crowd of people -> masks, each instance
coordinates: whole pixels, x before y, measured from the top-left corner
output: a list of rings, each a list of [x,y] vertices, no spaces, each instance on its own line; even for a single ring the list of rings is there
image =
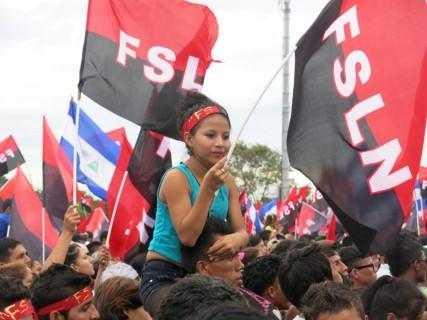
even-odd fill
[[[306,236],[296,241],[293,235],[283,234],[274,218],[267,216],[265,228],[261,233],[249,236],[246,232],[238,199],[238,190],[227,163],[226,156],[230,146],[230,122],[226,109],[200,93],[190,93],[182,102],[178,124],[183,140],[188,148],[189,158],[166,172],[158,189],[157,209],[153,237],[147,251],[127,263],[111,258],[104,236],[95,242],[89,233],[83,236],[74,232],[80,221],[76,206],[70,206],[64,216],[64,225],[57,244],[44,263],[30,258],[25,247],[19,240],[6,237],[0,239],[0,319],[95,319],[224,320],[255,319],[358,320],[427,319],[424,315],[427,287],[427,263],[423,245],[416,235],[402,231],[385,254],[360,252],[348,235],[335,242],[326,240],[319,236]]]

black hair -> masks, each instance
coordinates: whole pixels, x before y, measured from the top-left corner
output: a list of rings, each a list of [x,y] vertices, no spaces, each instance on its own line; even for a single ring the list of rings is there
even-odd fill
[[[311,285],[305,294],[302,300],[302,311],[306,320],[317,320],[322,313],[337,314],[344,310],[350,310],[354,308],[362,319],[364,319],[364,311],[362,303],[357,293],[347,286],[345,285],[332,282],[323,282]]]
[[[106,229],[104,232],[103,230],[100,234],[99,240],[102,242],[102,241],[107,239],[108,233],[108,232]]]
[[[315,243],[319,246],[319,247],[322,253],[328,258],[333,256],[338,255],[337,248],[337,244],[334,242],[327,240],[320,240]]]
[[[205,107],[210,106],[216,106],[220,110],[220,114],[224,116],[228,122],[231,129],[231,125],[227,111],[219,104],[203,94],[197,91],[189,91],[186,96],[182,98],[179,102],[178,109],[179,109],[177,121],[177,126],[178,132],[181,132],[181,129],[185,121],[196,111]],[[198,126],[197,124],[190,132],[192,135],[197,130]]]
[[[369,256],[364,254],[354,245],[351,246],[343,247],[339,250],[339,254],[343,263],[347,266],[349,272],[356,267],[357,267],[360,260],[365,258]]]
[[[21,242],[13,238],[3,238],[1,239],[0,240],[0,262],[5,263],[9,262],[11,251],[17,247],[18,245],[22,244]]]
[[[178,280],[171,288],[169,293],[161,303],[158,315],[157,320],[180,320],[187,319],[210,306],[217,305],[221,305],[228,302],[232,302],[247,306],[246,301],[242,294],[236,289],[227,284],[224,280],[213,277],[196,274]]]
[[[281,241],[277,244],[277,246],[272,250],[272,254],[279,256],[283,258],[285,257],[288,252],[292,247],[296,241],[294,240],[285,239]]]
[[[270,241],[269,240],[270,236],[272,231],[268,230],[262,230],[259,234],[259,235],[264,242]]]
[[[214,217],[208,217],[205,225],[201,233],[194,246],[192,247],[181,246],[182,258],[184,268],[190,273],[194,273],[197,261],[204,259],[206,259],[207,252],[209,248],[215,241],[215,237],[218,235],[225,235],[233,233],[231,226],[224,221]]]
[[[388,313],[394,313],[398,318],[417,319],[422,310],[425,305],[426,299],[420,290],[412,283],[404,279],[387,276],[384,276],[380,278],[370,287],[363,293],[362,298],[366,313],[370,320],[379,320],[386,319]]]
[[[311,244],[301,249],[297,249],[290,252],[286,257],[279,270],[279,282],[283,292],[288,299],[295,307],[300,308],[301,306],[301,299],[310,286],[310,285],[328,280],[332,281],[332,272],[329,260],[321,253],[319,247],[313,244]]]
[[[86,245],[86,246],[88,250],[90,255],[91,255],[96,251],[95,249],[100,246],[102,246],[102,242],[101,241],[97,241],[96,240],[92,241]]]
[[[244,258],[243,256],[242,263],[243,263],[245,267],[250,264],[251,264],[256,261],[260,253],[260,249],[259,249],[255,247],[245,247],[247,248],[243,248],[242,251],[244,254]]]
[[[30,299],[30,291],[24,285],[21,279],[5,276],[0,276],[0,310],[1,310],[14,303],[20,300],[25,299]]]
[[[37,310],[56,302],[71,296],[78,291],[90,285],[91,285],[91,277],[73,270],[68,266],[60,264],[52,264],[46,271],[42,272],[36,280],[32,284],[30,288],[32,295],[31,300],[34,307]],[[40,320],[50,319],[48,314],[44,316],[39,316]],[[68,315],[63,315],[66,319]],[[68,311],[63,312],[67,314]]]
[[[246,289],[250,290],[259,295],[262,296],[267,288],[273,285],[278,276],[279,268],[281,263],[281,259],[277,256],[271,255],[258,257],[253,263],[245,267],[243,274],[243,282]]]
[[[259,236],[261,235],[255,234],[249,236],[248,247],[254,247],[261,243],[262,240],[263,242],[263,239]]]
[[[416,237],[410,233],[403,230],[397,237],[393,245],[387,250],[386,254],[386,258],[388,262],[392,275],[398,277],[402,275],[408,271],[412,263],[413,263],[420,258],[423,250],[423,247]]]
[[[9,199],[4,200],[2,206],[2,210],[3,212],[7,210],[7,209],[12,207],[12,198],[7,198]]]
[[[64,261],[64,265],[71,266],[71,264],[75,263],[78,257],[78,255],[81,249],[81,247],[80,245],[76,243],[72,243],[69,247]]]
[[[267,317],[257,310],[243,305],[237,304],[225,304],[223,305],[215,305],[208,308],[200,313],[196,314],[191,320],[260,320],[267,319]]]

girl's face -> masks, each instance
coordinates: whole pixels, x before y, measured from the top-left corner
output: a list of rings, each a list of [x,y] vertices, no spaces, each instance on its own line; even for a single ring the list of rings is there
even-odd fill
[[[75,262],[71,264],[71,267],[75,270],[81,273],[85,274],[89,276],[93,276],[95,273],[93,265],[92,257],[89,254],[88,250],[84,248],[79,248],[79,252]]]
[[[226,156],[231,144],[230,139],[230,127],[226,118],[220,114],[215,114],[209,116],[200,122],[193,135],[188,135],[186,139],[187,144],[191,149],[194,157],[207,167],[211,167],[212,166],[221,159]]]

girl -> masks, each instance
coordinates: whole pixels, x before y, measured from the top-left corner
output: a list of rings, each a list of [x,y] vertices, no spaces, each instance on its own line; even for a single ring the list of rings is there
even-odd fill
[[[192,92],[182,101],[181,111],[178,120],[178,128],[185,143],[190,156],[188,160],[169,170],[163,177],[158,190],[157,208],[154,232],[147,256],[147,261],[144,267],[140,293],[144,307],[154,316],[157,312],[160,303],[167,294],[175,279],[185,276],[185,271],[182,266],[180,249],[182,245],[191,247],[196,243],[209,214],[229,222],[233,228],[234,233],[222,237],[208,250],[209,258],[214,261],[223,257],[233,256],[248,242],[238,200],[238,190],[226,164],[226,156],[230,146],[230,121],[226,110],[218,104],[200,93]]]

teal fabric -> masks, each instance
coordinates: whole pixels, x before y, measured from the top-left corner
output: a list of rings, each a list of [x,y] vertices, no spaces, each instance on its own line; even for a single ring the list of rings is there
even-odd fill
[[[169,210],[165,203],[161,202],[158,193],[157,195],[157,208],[153,238],[150,243],[149,250],[159,254],[178,264],[182,263],[180,242],[171,220]],[[221,186],[212,203],[208,214],[223,220],[227,220],[228,206],[228,191],[225,185]],[[187,166],[182,162],[173,168],[175,168],[182,171],[185,175],[191,191],[191,205],[193,205],[200,191],[200,187],[198,182]],[[163,182],[163,176],[161,183]]]

